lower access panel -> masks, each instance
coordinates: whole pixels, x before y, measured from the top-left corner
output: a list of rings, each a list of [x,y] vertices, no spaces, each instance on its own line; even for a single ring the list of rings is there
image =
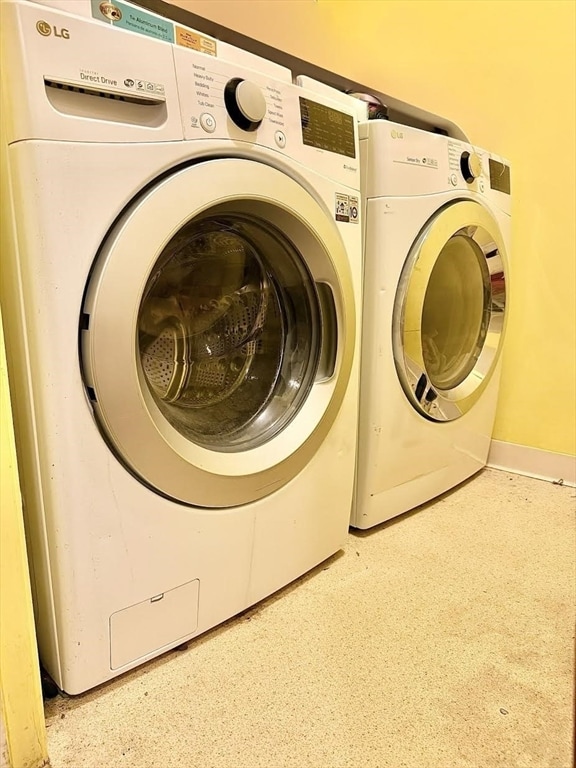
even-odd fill
[[[117,669],[193,634],[196,630],[198,621],[199,580],[194,580],[166,592],[153,596],[147,600],[115,613],[110,618],[111,668]]]

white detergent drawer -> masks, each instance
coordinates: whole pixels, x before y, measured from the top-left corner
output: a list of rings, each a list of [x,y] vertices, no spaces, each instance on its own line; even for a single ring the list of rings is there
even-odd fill
[[[154,596],[147,600],[112,614],[110,620],[111,668],[116,669],[155,652],[192,634],[196,631],[198,619],[199,580],[194,580],[170,590]]]

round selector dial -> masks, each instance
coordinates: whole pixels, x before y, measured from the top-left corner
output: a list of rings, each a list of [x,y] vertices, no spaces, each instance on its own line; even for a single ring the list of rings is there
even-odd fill
[[[258,86],[251,82],[240,78],[233,78],[225,85],[224,96],[225,106],[230,117],[237,126],[246,131],[254,131],[259,127],[266,113],[266,102],[261,90]]]
[[[481,158],[478,154],[465,151],[461,154],[460,162],[460,166],[463,177],[467,183],[471,183],[480,175],[482,168]]]

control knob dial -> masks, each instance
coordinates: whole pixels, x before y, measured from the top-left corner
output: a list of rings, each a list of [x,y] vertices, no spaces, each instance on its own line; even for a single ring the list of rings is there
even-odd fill
[[[266,102],[261,90],[258,86],[251,82],[240,78],[233,78],[227,82],[224,91],[224,99],[227,112],[234,123],[244,131],[254,131],[259,127],[266,113]]]
[[[481,174],[482,166],[481,159],[479,155],[473,152],[464,151],[461,156],[460,161],[460,166],[463,177],[467,183],[471,183]]]

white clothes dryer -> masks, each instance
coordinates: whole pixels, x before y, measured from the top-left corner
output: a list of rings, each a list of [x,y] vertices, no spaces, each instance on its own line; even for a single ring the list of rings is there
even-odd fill
[[[505,329],[510,243],[510,166],[504,159],[461,141],[378,119],[360,124],[365,218],[363,324],[359,441],[356,490],[351,525],[366,529],[424,503],[460,483],[486,464],[493,426],[500,376],[500,356]]]
[[[4,97],[2,294],[41,660],[60,688],[76,695],[204,632],[280,588],[337,551],[346,539],[353,493],[358,407],[361,229],[357,216],[342,215],[341,202],[359,197],[359,149],[355,108],[294,86],[288,69],[240,54],[215,41],[202,52],[23,0],[6,0],[3,10]]]

